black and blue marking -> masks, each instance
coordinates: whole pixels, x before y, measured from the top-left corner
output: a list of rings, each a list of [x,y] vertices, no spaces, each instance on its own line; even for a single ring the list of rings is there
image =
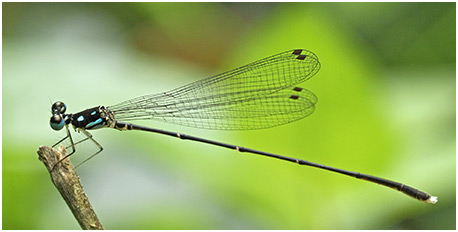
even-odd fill
[[[58,101],[52,105],[53,116],[51,118],[50,123],[51,127],[55,130],[60,130],[67,124],[72,124],[76,128],[88,130],[95,129],[104,128],[107,124],[107,118],[101,116],[106,115],[106,111],[105,107],[101,106],[91,108],[75,114],[65,114],[66,106],[63,102]]]

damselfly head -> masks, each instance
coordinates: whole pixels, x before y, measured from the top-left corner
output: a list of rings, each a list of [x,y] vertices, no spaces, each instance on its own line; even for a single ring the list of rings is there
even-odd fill
[[[62,101],[59,101],[55,102],[52,106],[51,111],[52,109],[53,114],[61,114],[65,113],[66,109],[66,107],[65,103],[61,102]]]
[[[62,114],[55,114],[51,117],[50,121],[50,125],[52,129],[57,130],[61,130],[65,124],[65,120],[63,118]]]
[[[50,125],[52,129],[57,130],[61,130],[65,124],[64,115],[62,114],[64,114],[66,110],[66,106],[63,102],[59,101],[58,101],[53,104],[51,109],[53,113],[53,115],[50,120]]]

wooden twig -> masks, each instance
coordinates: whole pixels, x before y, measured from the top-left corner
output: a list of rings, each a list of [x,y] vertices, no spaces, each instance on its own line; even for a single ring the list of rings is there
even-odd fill
[[[66,159],[61,162],[57,162],[67,155],[67,151],[61,145],[57,151],[47,146],[40,146],[37,152],[39,156],[39,160],[43,162],[51,176],[52,181],[60,193],[71,210],[74,216],[80,225],[82,229],[93,229],[102,230],[103,228],[88,199],[82,186],[79,178],[69,158]]]

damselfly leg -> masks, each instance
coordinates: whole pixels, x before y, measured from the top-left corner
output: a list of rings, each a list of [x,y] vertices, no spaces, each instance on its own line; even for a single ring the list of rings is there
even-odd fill
[[[72,152],[68,154],[57,162],[56,163],[52,169],[54,169],[56,166],[58,164],[76,152],[76,145],[77,145],[84,142],[88,140],[92,141],[92,142],[100,149],[88,158],[82,161],[82,162],[75,166],[75,168],[77,168],[98,154],[103,150],[103,147],[93,138],[92,134],[85,130],[80,130],[85,136],[86,137],[76,142],[74,142],[70,132],[68,128],[68,126],[66,126],[67,134],[65,137],[52,146],[53,148],[64,141],[65,141],[68,137],[71,144],[72,145],[66,146],[66,149],[72,148]]]

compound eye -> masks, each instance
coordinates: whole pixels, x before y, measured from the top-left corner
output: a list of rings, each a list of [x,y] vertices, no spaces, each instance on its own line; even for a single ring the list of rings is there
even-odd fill
[[[55,102],[52,106],[51,111],[52,109],[53,114],[61,114],[65,113],[66,109],[66,107],[65,103],[61,102],[62,101],[59,101]]]
[[[55,114],[51,117],[50,121],[50,125],[52,129],[57,130],[61,130],[65,124],[65,119],[64,121],[62,115],[56,114]]]

